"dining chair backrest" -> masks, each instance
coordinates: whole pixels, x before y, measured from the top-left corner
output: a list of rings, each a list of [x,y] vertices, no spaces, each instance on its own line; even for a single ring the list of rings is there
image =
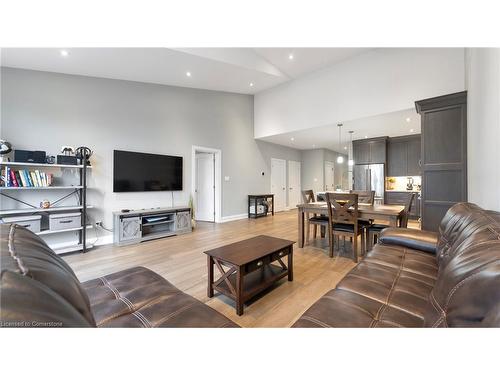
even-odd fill
[[[400,227],[403,228],[407,228],[410,212],[413,205],[413,203],[416,198],[417,193],[409,193],[406,200],[404,210],[400,220]]]
[[[350,193],[353,194],[357,194],[358,196],[358,202],[360,203],[364,203],[374,205],[375,191],[373,191],[351,190]]]
[[[315,202],[315,198],[313,190],[303,190],[302,193],[303,202],[306,203],[308,203]]]
[[[358,224],[358,219],[359,215],[358,208],[358,194],[334,193],[326,193],[325,199],[327,203],[329,219],[332,224],[335,223],[354,224],[356,227]]]

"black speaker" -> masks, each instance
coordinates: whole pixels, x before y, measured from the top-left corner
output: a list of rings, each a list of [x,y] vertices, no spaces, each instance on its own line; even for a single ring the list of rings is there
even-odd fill
[[[44,151],[38,151],[18,150],[14,150],[14,162],[37,163],[46,163],[46,152]]]
[[[76,156],[66,155],[57,155],[57,164],[68,165],[76,165],[78,164],[78,160]]]

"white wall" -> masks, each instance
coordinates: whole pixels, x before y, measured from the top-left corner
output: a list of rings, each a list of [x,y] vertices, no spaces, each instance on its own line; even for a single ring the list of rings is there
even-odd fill
[[[302,151],[301,185],[302,190],[307,190],[311,189],[315,192],[320,191],[324,191],[324,160],[325,149],[316,149],[314,150],[306,150]]]
[[[326,149],[315,149],[311,150],[302,150],[302,159],[301,178],[302,190],[307,190],[311,189],[315,192],[320,191],[324,191],[325,180],[324,169],[324,165],[325,161],[330,161],[335,163],[334,176],[335,185],[341,185],[343,189],[348,189],[347,170],[347,155],[344,155],[344,163],[340,165],[336,163],[337,156],[342,155],[334,151]]]
[[[473,48],[466,50],[466,81],[468,93],[468,195],[469,201],[476,203],[484,208],[500,211],[500,49],[492,49]]]
[[[397,49],[377,49],[290,82],[256,94],[254,101],[254,117],[255,127],[254,134],[257,138],[367,117],[412,108],[416,100],[447,94],[464,90],[464,49],[414,49],[395,48]]]
[[[335,186],[340,185],[342,189],[349,190],[348,179],[348,155],[339,153],[331,150],[325,149],[324,156],[325,161],[335,162],[334,174],[334,178]],[[341,165],[337,163],[337,158],[340,154],[344,157],[344,161]]]

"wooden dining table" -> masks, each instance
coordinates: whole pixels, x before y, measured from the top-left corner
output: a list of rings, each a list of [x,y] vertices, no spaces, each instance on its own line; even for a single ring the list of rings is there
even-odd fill
[[[390,226],[396,227],[401,216],[404,210],[404,206],[400,205],[388,205],[380,204],[370,205],[372,204],[359,203],[358,208],[359,218],[369,220],[381,220],[388,221]],[[315,214],[328,216],[328,208],[326,202],[313,202],[309,203],[305,203],[297,205],[298,211],[298,233],[299,231],[298,247],[303,249],[304,243],[304,238],[305,218],[306,214]]]

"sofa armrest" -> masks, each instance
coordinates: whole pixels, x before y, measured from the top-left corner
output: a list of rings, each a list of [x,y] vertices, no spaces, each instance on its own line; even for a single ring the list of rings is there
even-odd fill
[[[404,228],[395,228],[391,227],[383,230],[380,235],[379,240],[382,244],[391,245],[398,245],[407,247],[413,249],[435,254],[438,240],[438,234],[435,232]]]

